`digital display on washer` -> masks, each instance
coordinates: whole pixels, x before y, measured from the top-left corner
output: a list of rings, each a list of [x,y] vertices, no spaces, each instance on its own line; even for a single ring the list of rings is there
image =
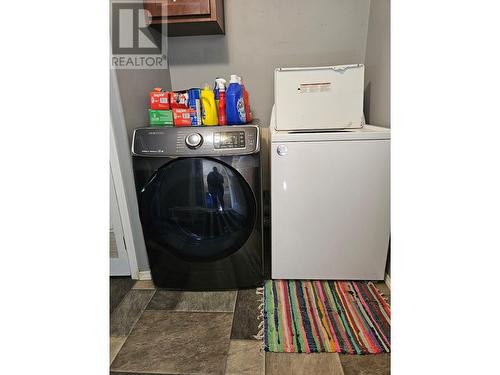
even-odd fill
[[[245,131],[235,131],[233,132],[222,132],[214,133],[214,149],[240,148],[245,148]]]

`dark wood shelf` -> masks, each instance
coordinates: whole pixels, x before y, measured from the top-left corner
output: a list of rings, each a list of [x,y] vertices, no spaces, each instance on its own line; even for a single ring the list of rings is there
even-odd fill
[[[151,27],[160,30],[166,30],[168,37],[198,35],[204,35],[225,34],[224,21],[224,7],[223,0],[144,0],[144,6],[151,14]]]

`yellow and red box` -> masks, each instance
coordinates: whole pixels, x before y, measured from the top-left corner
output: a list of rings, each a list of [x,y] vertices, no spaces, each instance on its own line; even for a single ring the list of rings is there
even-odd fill
[[[172,108],[174,126],[177,127],[191,126],[191,122],[190,109],[188,108]]]
[[[150,91],[150,109],[157,110],[166,110],[170,109],[169,96],[170,93],[163,90],[163,89],[159,88],[155,88],[151,93]]]

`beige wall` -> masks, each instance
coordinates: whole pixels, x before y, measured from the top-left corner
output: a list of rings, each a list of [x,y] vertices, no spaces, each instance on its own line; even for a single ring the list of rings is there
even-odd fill
[[[167,90],[171,90],[170,73],[168,68],[160,69],[117,69],[116,72],[117,83],[120,94],[121,103],[123,108],[124,119],[128,138],[131,143],[133,129],[149,125],[149,115],[148,111],[149,105],[149,93],[153,87],[161,87]],[[157,30],[150,29],[149,32],[156,38],[160,39],[164,50],[168,49],[167,39],[162,33]],[[119,22],[125,22],[124,27],[128,27],[132,28],[131,19],[126,17]],[[131,36],[124,33],[122,37],[128,37],[131,42]],[[110,10],[110,23],[112,26],[111,12]]]
[[[368,123],[386,127],[390,127],[390,0],[372,0],[370,6],[369,21],[366,50],[365,63],[366,67],[365,76],[365,115]]]
[[[368,123],[386,127],[390,127],[390,0],[371,0],[369,16],[369,21],[365,60],[365,88],[364,111]],[[390,274],[390,244],[386,268],[386,273]]]
[[[268,127],[273,100],[273,71],[277,67],[312,66],[332,65],[364,62],[370,0],[319,0],[315,1],[291,0],[225,0],[226,35],[185,37],[168,38],[169,59],[172,88],[176,90],[202,86],[205,82],[212,83],[215,77],[222,76],[228,78],[231,73],[241,74],[249,92],[252,110],[255,117],[260,119],[263,127]],[[268,179],[268,167],[264,170],[266,186]],[[267,151],[263,155],[263,162],[267,165]],[[264,150],[268,150],[265,142]]]
[[[132,139],[133,130],[137,128],[149,125],[149,93],[153,87],[161,87],[167,90],[171,88],[169,69],[126,69],[117,71],[117,77],[121,98],[129,143]]]

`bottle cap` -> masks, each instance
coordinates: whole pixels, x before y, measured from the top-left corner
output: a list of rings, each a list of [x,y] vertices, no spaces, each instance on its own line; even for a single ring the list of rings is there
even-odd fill
[[[217,87],[219,90],[220,91],[225,91],[225,88],[226,80],[222,78],[218,78],[214,81],[216,81]]]
[[[230,83],[238,83],[238,76],[236,74],[232,74],[231,76]]]

